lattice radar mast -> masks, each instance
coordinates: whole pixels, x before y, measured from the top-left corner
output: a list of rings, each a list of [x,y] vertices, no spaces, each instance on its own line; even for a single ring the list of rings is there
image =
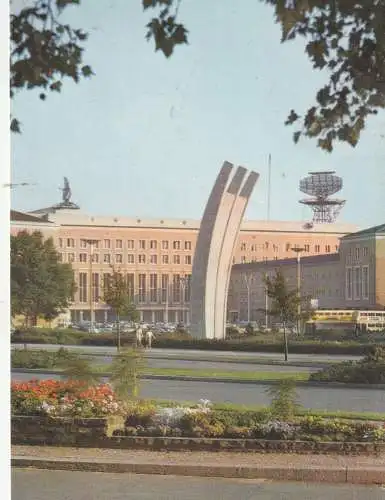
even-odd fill
[[[336,176],[334,171],[324,171],[322,172],[309,172],[308,176],[300,180],[300,191],[310,196],[310,198],[300,200],[300,203],[309,206],[313,212],[313,223],[334,223],[346,201],[338,198],[329,198],[334,194],[340,191],[344,185],[341,177]]]

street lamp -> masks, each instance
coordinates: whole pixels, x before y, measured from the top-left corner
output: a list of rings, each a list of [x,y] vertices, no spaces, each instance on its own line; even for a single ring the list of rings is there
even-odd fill
[[[251,290],[250,290],[252,279],[252,275],[251,273],[249,274],[243,274],[243,278],[246,286],[247,292],[247,322],[249,325],[250,321],[250,308]]]
[[[301,253],[305,251],[305,248],[297,247],[290,249],[297,254],[297,294],[298,298],[297,315],[297,334],[298,336],[301,332],[300,333],[301,327],[301,266]]]
[[[185,276],[180,278],[180,286],[182,290],[181,305],[182,319],[182,323],[185,327],[185,312],[184,308],[185,298],[185,288],[187,281],[187,277]]]
[[[100,241],[96,239],[83,239],[82,241],[86,243],[89,247],[89,297],[90,319],[90,328],[91,332],[93,331],[94,319],[94,315],[93,280],[93,252],[94,246]]]

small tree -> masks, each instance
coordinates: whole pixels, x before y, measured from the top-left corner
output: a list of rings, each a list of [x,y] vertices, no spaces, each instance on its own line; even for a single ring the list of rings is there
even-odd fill
[[[128,398],[135,398],[138,396],[139,388],[139,381],[141,373],[144,367],[144,361],[143,354],[136,348],[132,347],[117,355],[114,360],[111,366],[111,382],[115,392],[120,399],[124,400]]]
[[[282,325],[284,337],[284,349],[285,361],[288,361],[288,350],[287,329],[289,324],[295,322],[298,318],[298,308],[301,299],[298,297],[298,293],[297,289],[291,290],[288,288],[286,280],[282,271],[278,269],[275,276],[271,278],[267,276],[264,279],[267,296],[272,299],[270,307],[267,311],[269,315],[277,317]]]
[[[297,395],[295,382],[291,379],[281,380],[277,385],[272,386],[267,389],[267,393],[271,396],[270,413],[275,418],[288,421],[293,419],[300,406],[297,401]]]
[[[104,282],[104,301],[114,312],[116,319],[117,341],[117,350],[120,351],[121,343],[121,334],[120,321],[123,316],[132,322],[137,322],[139,319],[139,315],[135,305],[131,300],[131,296],[126,277],[120,272],[113,269],[113,271]]]
[[[93,372],[92,366],[89,360],[83,357],[78,356],[74,355],[76,356],[71,356],[66,359],[65,358],[56,363],[63,368],[63,373],[68,379],[73,380],[84,382],[89,386],[95,385],[100,382],[100,377]]]

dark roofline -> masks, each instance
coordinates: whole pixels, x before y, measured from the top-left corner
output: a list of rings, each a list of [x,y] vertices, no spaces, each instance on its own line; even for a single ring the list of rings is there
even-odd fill
[[[297,257],[284,259],[273,260],[254,262],[234,264],[231,268],[235,271],[248,270],[257,270],[266,268],[267,266],[271,267],[273,266],[277,267],[293,265],[297,263]],[[335,262],[339,261],[340,257],[339,253],[334,253],[330,254],[322,254],[318,255],[308,256],[301,257],[301,265],[306,265],[328,263]]]
[[[51,224],[53,223],[44,218],[30,215],[19,211],[14,210],[10,210],[10,219],[11,221],[20,222],[30,222],[43,223],[47,223]]]
[[[342,239],[346,239],[358,237],[364,235],[368,235],[385,234],[385,224],[380,224],[380,225],[369,227],[369,228],[358,231],[359,232],[350,233],[340,238]]]

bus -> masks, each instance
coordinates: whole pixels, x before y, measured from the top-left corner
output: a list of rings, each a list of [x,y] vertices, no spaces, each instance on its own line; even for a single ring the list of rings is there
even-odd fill
[[[316,310],[313,314],[312,318],[307,322],[307,330],[324,329],[353,330],[357,332],[385,332],[385,310],[382,311],[378,310],[371,311],[355,310]]]

